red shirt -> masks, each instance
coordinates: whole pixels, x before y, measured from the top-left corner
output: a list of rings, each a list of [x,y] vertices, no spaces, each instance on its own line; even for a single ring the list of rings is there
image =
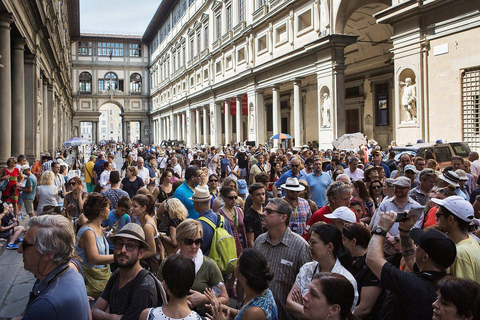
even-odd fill
[[[309,238],[309,231],[311,226],[315,223],[319,221],[322,221],[327,223],[328,224],[332,224],[332,220],[328,218],[325,217],[326,214],[328,214],[332,213],[332,211],[328,205],[326,205],[317,211],[316,211],[307,222],[307,225],[302,235],[308,242]]]

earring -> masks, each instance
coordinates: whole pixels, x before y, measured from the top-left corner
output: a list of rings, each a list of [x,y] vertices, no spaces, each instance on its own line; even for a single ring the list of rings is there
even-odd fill
[[[330,314],[328,314],[327,317],[327,319],[330,318]]]
[[[330,256],[330,252],[328,250],[327,255]],[[330,316],[330,315],[329,314],[329,316]]]

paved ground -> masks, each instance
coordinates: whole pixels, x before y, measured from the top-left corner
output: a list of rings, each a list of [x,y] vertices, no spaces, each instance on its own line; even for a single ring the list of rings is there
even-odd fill
[[[6,243],[2,243],[4,244],[0,249],[0,320],[5,320],[20,315],[25,308],[31,290],[35,281],[35,277],[31,273],[24,270],[23,265],[23,258],[21,254],[13,250],[5,250]],[[122,165],[122,160],[121,156],[117,156],[115,161],[118,171]],[[25,219],[21,222],[23,226],[26,223],[27,219]]]

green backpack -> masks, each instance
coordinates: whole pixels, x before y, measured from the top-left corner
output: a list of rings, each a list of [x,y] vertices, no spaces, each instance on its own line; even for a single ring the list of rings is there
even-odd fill
[[[214,233],[212,239],[210,250],[208,257],[215,261],[223,276],[233,273],[235,266],[237,262],[237,255],[234,237],[228,233],[224,226],[225,222],[224,217],[217,214],[219,222],[216,226],[212,221],[205,217],[200,217],[198,220],[204,221],[214,229]]]

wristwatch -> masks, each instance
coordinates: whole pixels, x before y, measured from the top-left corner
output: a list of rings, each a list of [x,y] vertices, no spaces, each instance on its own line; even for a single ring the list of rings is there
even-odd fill
[[[376,226],[376,227],[372,229],[371,234],[374,235],[374,234],[381,235],[385,237],[386,237],[387,233],[384,229],[378,226]]]

